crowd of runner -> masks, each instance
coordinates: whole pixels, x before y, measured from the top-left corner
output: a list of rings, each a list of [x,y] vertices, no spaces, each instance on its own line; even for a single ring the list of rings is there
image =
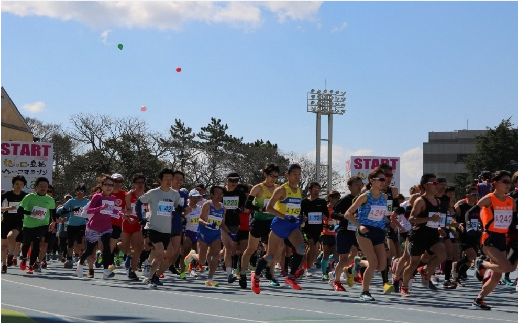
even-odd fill
[[[231,172],[225,177],[225,186],[211,186],[208,191],[203,183],[189,190],[183,187],[184,173],[163,168],[150,190],[144,175],[136,174],[132,179],[133,188],[128,191],[123,190],[124,177],[120,174],[103,175],[98,178],[98,185],[88,191],[84,184],[78,184],[73,196],[67,195],[59,206],[54,200],[52,186],[46,177],[35,180],[34,193],[27,194],[22,190],[28,183],[22,175],[12,178],[12,190],[2,193],[2,274],[8,273],[8,267],[18,267],[27,274],[41,273],[50,259],[58,260],[78,278],[94,278],[96,268],[103,268],[103,279],[109,279],[115,275],[117,267],[124,267],[129,280],[142,280],[150,289],[163,285],[164,275],[172,273],[183,279],[189,276],[199,279],[207,286],[219,286],[214,274],[221,269],[225,273],[228,285],[237,282],[241,289],[250,289],[258,295],[261,291],[260,280],[265,279],[270,287],[280,286],[279,279],[297,291],[303,288],[298,280],[303,276],[329,283],[332,291],[343,292],[357,283],[361,285],[360,300],[375,301],[370,291],[373,275],[378,271],[382,277],[384,293],[399,293],[403,297],[417,296],[409,288],[417,275],[423,288],[435,291],[439,288],[456,289],[468,279],[467,270],[474,266],[475,278],[482,282],[482,288],[471,304],[474,308],[490,310],[484,300],[498,284],[517,285],[517,280],[511,281],[509,274],[517,269],[517,190],[518,174],[505,171],[483,172],[481,181],[466,187],[464,199],[456,201],[454,187],[449,187],[445,178],[437,178],[435,174],[424,174],[417,185],[411,187],[408,201],[392,184],[393,172],[389,165],[383,164],[371,171],[366,186],[358,176],[347,179],[349,194],[343,197],[335,190],[328,192],[326,199],[320,198],[321,185],[314,181],[307,186],[309,197],[304,197],[300,188],[301,166],[292,163],[283,173],[276,164],[266,164],[263,170],[264,181],[254,186],[242,182],[239,173]],[[438,275],[444,276],[440,285],[434,283]]]

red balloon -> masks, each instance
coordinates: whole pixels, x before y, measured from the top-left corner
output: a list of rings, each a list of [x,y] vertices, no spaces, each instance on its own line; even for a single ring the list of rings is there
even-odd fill
[[[181,72],[181,68],[179,67],[177,67],[176,70],[177,72]]]
[[[146,106],[143,106],[141,107],[141,111],[144,111],[142,112],[147,111],[147,107]]]

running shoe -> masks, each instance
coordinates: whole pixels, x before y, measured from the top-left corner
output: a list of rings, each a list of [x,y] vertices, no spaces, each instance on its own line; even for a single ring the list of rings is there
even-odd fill
[[[327,274],[323,274],[322,277],[322,281],[327,281],[329,279],[329,275]]]
[[[159,276],[158,278],[155,274],[151,279],[152,283],[158,286],[163,286],[163,282],[160,281]]]
[[[482,299],[474,299],[473,304],[472,302],[472,307],[484,310],[491,310],[491,307],[486,304],[485,303]]]
[[[439,289],[430,281],[428,281],[428,285],[427,288],[432,291],[436,291]]]
[[[94,278],[94,269],[89,269],[87,276],[87,278]]]
[[[128,273],[128,278],[134,280],[139,280],[139,279],[134,271],[130,271],[129,275]]]
[[[44,259],[41,263],[41,269],[47,269],[47,263]]]
[[[64,268],[68,269],[72,269],[73,268],[73,264],[72,260],[67,260],[64,264]]]
[[[26,271],[27,274],[33,274],[34,270],[33,272],[33,266],[29,265],[31,266],[27,266]]]
[[[442,285],[443,288],[448,289],[456,289],[457,285],[457,284],[452,283],[451,281],[445,280]]]
[[[229,279],[227,280],[229,284],[230,284],[234,283],[237,279],[237,277],[235,275],[231,274],[229,274],[227,278]]]
[[[150,277],[151,269],[151,265],[147,258],[143,264],[143,276],[146,277]]]
[[[423,287],[428,287],[429,285],[429,281],[427,277],[427,273],[425,269],[423,267],[419,267],[417,270],[419,273],[421,277],[421,283]],[[431,285],[431,282],[430,283]]]
[[[243,289],[247,289],[247,277],[244,273],[243,275],[240,275],[239,282],[239,286]]]
[[[41,267],[39,263],[35,262],[33,265],[33,269],[35,273],[36,272],[41,273]]]
[[[81,265],[79,261],[78,261],[76,269],[76,274],[78,278],[82,278],[83,276],[83,265]]]
[[[401,286],[400,291],[401,296],[404,297],[410,297],[409,288]]]
[[[216,282],[210,281],[212,280],[207,280],[205,283],[206,286],[209,286],[216,287],[220,285]]]
[[[501,281],[505,284],[509,286],[513,286],[516,284],[507,277],[503,277]]]
[[[164,273],[163,273],[159,275],[159,278],[162,279],[164,278]]]
[[[7,267],[11,267],[13,264],[14,255],[8,255],[7,262]]]
[[[367,292],[362,292],[359,298],[362,301],[375,301],[375,299],[371,296],[370,292],[366,291]]]
[[[109,265],[108,270],[112,272],[117,268],[113,265]]]
[[[13,258],[12,264],[13,266],[17,266],[17,258]]]
[[[354,279],[354,275],[351,274],[346,271],[346,282],[348,287],[353,287],[355,282]]]
[[[314,275],[314,271],[311,269],[307,269],[306,271],[305,269],[304,275],[307,277],[312,277]]]
[[[185,265],[189,267],[190,266],[192,261],[193,261],[193,255],[196,253],[195,250],[191,250],[189,254],[184,258],[184,261]]]
[[[401,280],[395,280],[394,278],[393,282],[394,292],[399,293],[400,288],[401,284]]]
[[[20,268],[22,271],[26,269],[26,266],[27,260],[22,258],[20,264]]]
[[[295,279],[296,278],[288,278],[290,277],[286,278],[284,282],[288,285],[292,287],[292,288],[296,290],[300,290],[302,289],[297,283]]]
[[[255,273],[251,273],[251,290],[257,294],[261,293],[260,292],[260,288],[259,279],[256,279],[256,275]]]
[[[462,287],[466,286],[465,285],[461,279],[459,277],[458,279],[454,279],[453,282]]]
[[[202,265],[200,264],[198,264],[196,268],[198,271],[204,271],[204,269]]]
[[[174,266],[176,265],[171,265],[169,268],[169,269],[173,274],[177,275],[181,274],[180,273],[176,267]]]
[[[280,283],[274,278],[272,278],[269,282],[269,286],[272,287],[276,287],[280,286]]]
[[[359,274],[358,272],[358,274],[354,276],[354,281],[360,284],[364,283],[363,282],[363,279],[360,272]]]
[[[342,286],[341,282],[338,281],[334,281],[332,284],[334,290],[337,291],[341,291],[346,292],[346,289]]]
[[[179,278],[185,280],[186,280],[186,274],[187,273],[183,272],[179,274]]]
[[[146,286],[150,289],[157,289],[157,285],[150,279],[145,279],[144,283],[148,285]]]
[[[191,277],[195,277],[194,278],[198,277],[198,276],[197,272],[193,269],[189,271],[190,278]]]
[[[302,268],[301,268],[297,270],[296,271],[294,277],[297,278],[298,278],[302,277],[305,272],[306,271]]]
[[[1,273],[3,273],[1,274],[7,273],[7,265],[2,265]]]
[[[357,255],[354,259],[354,267],[353,265],[351,270],[354,276],[361,271],[360,263],[362,259],[358,256]]]
[[[392,294],[390,293],[394,292],[394,286],[393,284],[388,282],[389,283],[384,283],[383,286],[383,290],[384,294]]]
[[[115,273],[109,269],[105,269],[103,272],[103,279],[107,279],[115,276]]]

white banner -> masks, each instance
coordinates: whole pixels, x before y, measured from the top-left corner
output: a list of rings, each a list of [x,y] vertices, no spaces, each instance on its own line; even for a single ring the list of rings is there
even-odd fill
[[[364,185],[368,183],[367,175],[375,168],[379,166],[384,163],[388,164],[392,167],[394,175],[391,184],[399,189],[400,185],[400,158],[398,157],[367,156],[351,156],[350,160],[346,160],[346,182],[351,176],[356,176],[362,178]],[[346,189],[348,192],[348,187]]]
[[[27,185],[23,190],[27,192],[34,192],[34,181],[39,177],[46,177],[52,184],[53,154],[53,147],[52,143],[36,142],[2,141],[1,144],[2,166],[2,173],[1,188],[6,191],[12,190],[12,178],[17,175],[21,175],[25,177],[27,181]]]

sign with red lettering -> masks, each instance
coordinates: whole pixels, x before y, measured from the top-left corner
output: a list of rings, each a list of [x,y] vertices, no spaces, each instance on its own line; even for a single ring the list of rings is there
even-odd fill
[[[27,181],[27,185],[23,190],[27,192],[34,192],[34,181],[39,177],[46,177],[52,184],[53,154],[53,147],[52,143],[36,142],[1,141],[2,168],[2,182],[1,180],[2,189],[8,191],[12,189],[12,178],[17,175],[21,175],[25,177]]]
[[[368,183],[367,175],[375,168],[380,166],[381,164],[385,163],[391,166],[393,171],[393,176],[392,180],[391,185],[399,188],[400,182],[400,158],[398,157],[367,156],[351,156],[350,160],[347,160],[346,165],[346,177],[347,179],[353,176],[357,176],[362,178],[364,185]]]

